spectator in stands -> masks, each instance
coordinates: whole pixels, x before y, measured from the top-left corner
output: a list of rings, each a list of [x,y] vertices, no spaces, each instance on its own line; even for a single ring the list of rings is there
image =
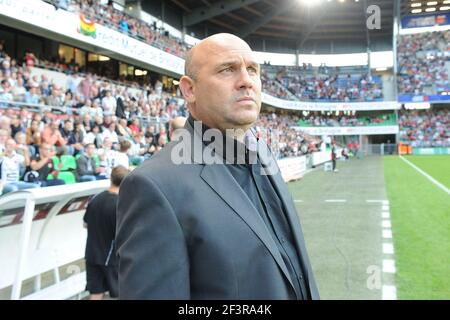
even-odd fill
[[[103,96],[102,103],[103,115],[108,116],[115,115],[116,113],[116,108],[117,104],[116,100],[114,96],[112,96],[112,92],[109,90],[107,90],[104,97]]]
[[[143,155],[144,159],[148,159],[149,158],[156,152],[157,148],[157,146],[154,140],[153,135],[148,132],[146,134],[145,132],[145,137],[144,150]]]
[[[14,139],[10,138],[6,140],[4,152],[0,156],[0,195],[8,193],[13,191],[39,187],[39,185],[37,184],[25,182],[19,180],[21,176],[21,171],[24,171],[26,165],[24,156],[16,152],[17,150],[17,145]]]
[[[25,169],[30,165],[31,155],[30,149],[28,145],[27,147],[26,140],[26,134],[22,132],[18,132],[14,135],[14,139],[16,142],[16,152],[24,157],[24,163],[25,167],[21,168],[20,176],[22,177],[25,173]]]
[[[41,135],[42,142],[43,142],[50,145],[50,146],[55,147],[57,152],[62,153],[67,153],[67,150],[65,146],[66,145],[66,141],[62,135],[59,129],[59,121],[57,120],[52,120],[50,124],[46,126]]]
[[[63,165],[63,164],[60,160],[57,167],[55,168],[52,158],[56,155],[55,149],[50,143],[43,142],[39,148],[39,154],[32,158],[30,164],[30,169],[26,175],[26,180],[29,182],[38,183],[42,187],[61,185],[65,184],[64,180],[58,179],[58,175]],[[53,176],[53,180],[48,180],[48,176],[51,174]]]
[[[66,82],[66,86],[67,90],[71,90],[69,91],[74,95],[76,95],[78,92],[78,88],[80,83],[82,79],[77,75],[79,74],[75,72],[68,75]]]
[[[169,133],[170,137],[170,141],[175,140],[175,141],[179,139],[180,131],[179,129],[185,128],[184,127],[187,119],[184,117],[176,117],[170,121],[170,128]]]
[[[107,137],[106,137],[104,138],[103,139],[102,148],[101,150],[100,148],[98,153],[100,158],[100,166],[105,168],[105,170],[104,175],[108,178],[110,177],[112,170],[118,163],[117,155],[117,151],[112,149],[113,144],[111,138]]]
[[[79,91],[81,94],[85,99],[89,99],[93,97],[93,95],[91,95],[92,79],[92,78],[91,74],[88,74],[84,79],[80,81],[79,86]]]
[[[39,104],[41,99],[39,95],[38,94],[38,87],[34,85],[33,85],[25,95],[25,101],[23,102],[30,104]]]
[[[128,156],[128,153],[131,147],[131,145],[130,141],[126,140],[122,140],[119,144],[119,151],[116,156],[117,161],[116,166],[122,166],[128,169],[129,167],[130,160]]]
[[[100,127],[96,124],[92,127],[91,131],[87,132],[83,139],[83,144],[87,144],[92,143],[97,147],[95,148],[101,148],[102,146],[102,136],[100,132]]]
[[[47,97],[46,102],[47,105],[53,107],[62,107],[63,105],[63,100],[61,96],[61,89],[58,85],[54,84],[51,90],[51,95]]]
[[[131,124],[128,126],[132,133],[132,134],[136,134],[136,133],[140,132],[141,128],[139,119],[137,117],[133,119]]]
[[[70,155],[76,155],[83,152],[83,137],[79,130],[77,133],[74,129],[74,125],[72,121],[73,120],[66,120],[64,123],[64,127],[60,130],[62,138],[64,139],[65,143],[66,153]]]
[[[138,132],[133,135],[133,137],[131,141],[131,147],[129,151],[129,155],[130,161],[132,164],[137,166],[141,164],[145,159],[144,154],[145,156],[146,150],[147,151],[145,143],[143,140],[144,135],[142,132]]]
[[[26,130],[26,143],[30,148],[31,155],[33,156],[38,152],[38,148],[41,143],[41,136],[40,132],[39,123],[36,119],[32,119],[30,127],[29,126]]]
[[[76,171],[80,182],[85,182],[92,181],[101,180],[106,178],[104,174],[106,170],[104,167],[98,167],[94,158],[95,153],[96,149],[95,145],[92,143],[90,143],[85,146],[85,152],[77,160],[77,167]]]
[[[118,195],[122,180],[129,174],[129,170],[119,165],[112,170],[110,179],[111,184],[108,190],[97,195],[89,202],[83,219],[84,225],[88,232],[85,255],[86,265],[86,277],[87,283],[86,290],[89,291],[91,300],[102,300],[107,291],[112,299],[118,297],[118,262],[116,256],[115,234],[116,228],[116,211]]]
[[[5,130],[7,129],[0,128],[0,154],[4,153],[6,141],[10,138],[10,130]]]
[[[13,101],[13,97],[10,83],[8,80],[5,79],[1,81],[0,96],[0,107],[7,108],[8,106],[6,102]]]
[[[25,130],[22,126],[21,120],[20,119],[18,115],[13,115],[11,119],[11,123],[10,127],[11,127],[10,133],[11,131],[11,136],[13,137],[19,132],[25,132]]]
[[[127,125],[127,120],[122,118],[120,119],[119,119],[117,127],[117,134],[121,137],[125,139],[131,139],[132,135],[132,131]]]
[[[103,139],[108,138],[110,139],[113,144],[118,144],[119,142],[118,136],[115,130],[116,130],[116,124],[115,122],[111,122],[107,125],[107,129],[105,129],[102,133],[102,135]]]

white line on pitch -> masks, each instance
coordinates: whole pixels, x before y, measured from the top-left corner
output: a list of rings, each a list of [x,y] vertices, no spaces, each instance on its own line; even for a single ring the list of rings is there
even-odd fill
[[[303,202],[303,200],[294,200],[294,202],[299,203]]]
[[[385,228],[391,228],[391,222],[388,220],[383,220],[382,223],[382,227]]]
[[[383,272],[388,273],[395,273],[396,271],[395,265],[395,261],[391,259],[384,259],[383,262],[383,266],[382,268]]]
[[[383,243],[383,253],[386,254],[394,254],[394,248],[392,243]]]
[[[418,167],[402,156],[399,156],[400,158],[401,159],[427,178],[434,184],[445,192],[450,195],[450,189],[449,189],[445,186],[436,180],[427,173]]]
[[[391,285],[383,285],[382,288],[382,300],[397,300],[396,287]]]
[[[382,218],[384,219],[388,219],[390,218],[390,214],[389,211],[383,211],[382,214]]]
[[[389,209],[389,205],[382,205],[382,210],[384,211],[388,211]]]
[[[366,200],[367,203],[378,203],[387,204],[390,203],[386,200]]]
[[[334,203],[344,203],[348,200],[342,199],[328,199],[330,200],[325,200],[325,202]]]
[[[382,230],[382,237],[385,239],[391,239],[392,237],[392,231],[390,230]]]

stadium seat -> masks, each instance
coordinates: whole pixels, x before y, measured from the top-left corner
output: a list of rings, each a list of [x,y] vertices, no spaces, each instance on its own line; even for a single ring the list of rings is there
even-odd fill
[[[101,166],[100,165],[100,160],[98,155],[94,155],[93,157],[95,161],[97,167]]]
[[[61,171],[74,170],[77,168],[76,160],[74,156],[68,155],[62,155],[61,157],[61,161],[63,164]]]
[[[64,180],[65,184],[72,184],[76,183],[76,179],[74,174],[72,172],[66,171],[61,171],[58,175],[58,179]]]
[[[57,168],[59,164],[60,161],[58,157],[56,156],[54,156],[50,159],[52,159],[53,165],[56,169]]]

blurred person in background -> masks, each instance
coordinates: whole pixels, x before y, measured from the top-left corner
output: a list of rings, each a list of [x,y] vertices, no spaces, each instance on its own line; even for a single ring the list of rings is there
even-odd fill
[[[109,292],[109,297],[114,298],[118,297],[118,267],[117,263],[115,239],[116,225],[116,209],[119,190],[123,180],[130,171],[122,166],[117,166],[112,170],[110,180],[110,185],[109,189],[97,195],[89,202],[83,219],[85,228],[87,228],[87,237],[85,253],[86,267],[86,276],[87,284],[86,289],[90,294],[90,300],[102,300],[106,292]]]

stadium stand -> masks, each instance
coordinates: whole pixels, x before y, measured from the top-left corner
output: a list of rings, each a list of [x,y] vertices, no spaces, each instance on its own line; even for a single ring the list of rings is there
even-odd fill
[[[183,58],[189,46],[178,39],[170,36],[166,30],[157,27],[156,24],[149,24],[139,19],[134,18],[128,14],[115,9],[113,5],[113,1],[110,1],[105,5],[99,1],[77,0],[63,1],[63,4],[55,4],[58,8],[81,14],[88,23],[94,21],[104,26],[128,35],[133,38],[137,39],[164,51]]]
[[[400,142],[416,147],[450,147],[450,110],[443,108],[434,108],[430,110],[411,111],[401,110],[399,117],[399,125],[400,129],[399,136]]]
[[[337,102],[336,101],[354,102],[369,101],[383,101],[382,84],[382,79],[378,76],[369,76],[364,68],[351,68],[347,70],[339,68],[331,68],[324,66],[315,68],[304,65],[303,67],[283,67],[265,66],[266,82],[273,83],[269,86],[274,88],[273,81],[279,84],[286,90],[271,90],[270,92],[281,98],[290,98],[289,94],[284,91],[287,91],[295,95],[299,100],[304,101]]]
[[[427,95],[438,95],[444,92],[450,92],[449,72],[450,68],[450,31],[444,31],[440,32],[430,32],[400,36],[398,42],[398,78],[397,76],[399,94],[408,96]]]

